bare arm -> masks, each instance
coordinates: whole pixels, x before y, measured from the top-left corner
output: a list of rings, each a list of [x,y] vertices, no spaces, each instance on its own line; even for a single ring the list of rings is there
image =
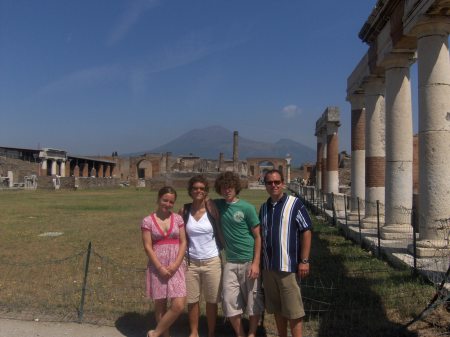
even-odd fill
[[[146,230],[142,230],[142,237],[144,249],[150,261],[150,262],[155,268],[161,276],[166,277],[170,277],[170,276],[169,272],[165,266],[163,266],[157,257],[153,249],[153,245],[150,231]]]
[[[261,243],[260,224],[252,228],[252,233],[255,240],[253,260],[249,272],[249,277],[255,279],[259,277],[260,273],[260,263],[261,249],[262,241]]]
[[[311,244],[312,234],[310,230],[307,230],[301,234],[301,238],[300,242],[301,246],[301,252],[300,257],[303,261],[303,259],[308,259],[310,258],[310,254]],[[310,268],[310,264],[308,263],[301,263],[298,265],[298,269],[297,273],[300,278],[303,278],[309,275]]]

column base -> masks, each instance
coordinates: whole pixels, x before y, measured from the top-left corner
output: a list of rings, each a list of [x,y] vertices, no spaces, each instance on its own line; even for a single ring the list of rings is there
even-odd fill
[[[361,222],[361,228],[364,229],[376,229],[378,228],[378,224],[377,217],[375,216],[370,216],[363,218]],[[380,227],[382,227],[384,223],[384,218],[380,218]]]
[[[347,213],[347,217],[349,221],[358,221],[358,211],[351,211]],[[360,217],[362,221],[364,217],[364,213],[360,213]]]
[[[446,257],[450,256],[450,249],[447,241],[443,240],[419,240],[417,242],[416,253],[418,258],[431,258]],[[408,250],[412,255],[414,251],[413,249],[413,245],[408,245]]]
[[[413,235],[413,229],[410,224],[390,224],[382,227],[381,232],[381,238],[385,240],[411,239],[412,239]]]

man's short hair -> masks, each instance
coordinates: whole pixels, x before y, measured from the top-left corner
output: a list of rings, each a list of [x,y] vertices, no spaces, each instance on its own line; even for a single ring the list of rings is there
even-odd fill
[[[216,178],[214,188],[215,186],[215,190],[220,196],[222,187],[225,188],[234,188],[237,196],[241,190],[242,189],[240,179],[238,175],[232,172],[228,171],[223,173],[222,173]]]
[[[268,171],[267,171],[264,176],[264,182],[266,182],[266,180],[267,176],[271,174],[278,173],[280,176],[282,182],[284,182],[284,178],[283,174],[280,170],[276,169],[272,169]]]

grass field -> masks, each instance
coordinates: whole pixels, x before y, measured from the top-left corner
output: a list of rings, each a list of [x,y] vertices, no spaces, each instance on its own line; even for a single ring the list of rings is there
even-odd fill
[[[143,217],[156,208],[156,193],[145,189],[123,188],[125,189],[72,191],[10,191],[0,193],[0,315],[11,317],[47,317],[60,320],[76,320],[79,309],[88,242],[92,243],[93,251],[91,255],[83,314],[85,321],[120,325],[125,322],[143,330],[151,324],[148,301],[144,298],[144,270],[147,259],[142,247],[139,225]],[[311,336],[397,336],[402,326],[424,309],[434,293],[434,288],[420,279],[412,277],[410,271],[394,269],[339,235],[337,229],[315,220],[311,277],[301,284],[306,310],[305,331]],[[430,336],[446,332],[447,317],[444,311],[439,319],[417,325],[414,333],[404,332],[403,336]],[[243,190],[241,196],[257,207],[268,198],[265,191]],[[175,209],[179,209],[189,198],[185,191],[180,191]],[[269,314],[264,322],[268,332],[275,332],[273,319]],[[185,332],[187,323],[185,315],[178,326]],[[45,233],[63,233],[58,236],[41,236]],[[220,327],[223,336],[230,332],[226,327]]]

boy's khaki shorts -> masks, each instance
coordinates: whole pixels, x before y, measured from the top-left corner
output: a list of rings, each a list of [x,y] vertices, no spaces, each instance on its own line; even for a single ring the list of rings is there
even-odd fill
[[[264,305],[263,296],[261,288],[261,278],[253,279],[248,279],[248,271],[252,262],[238,263],[227,262],[224,267],[223,278],[223,300],[222,307],[225,317],[232,317],[241,314],[245,312],[248,316],[259,315],[263,313],[264,309]]]

